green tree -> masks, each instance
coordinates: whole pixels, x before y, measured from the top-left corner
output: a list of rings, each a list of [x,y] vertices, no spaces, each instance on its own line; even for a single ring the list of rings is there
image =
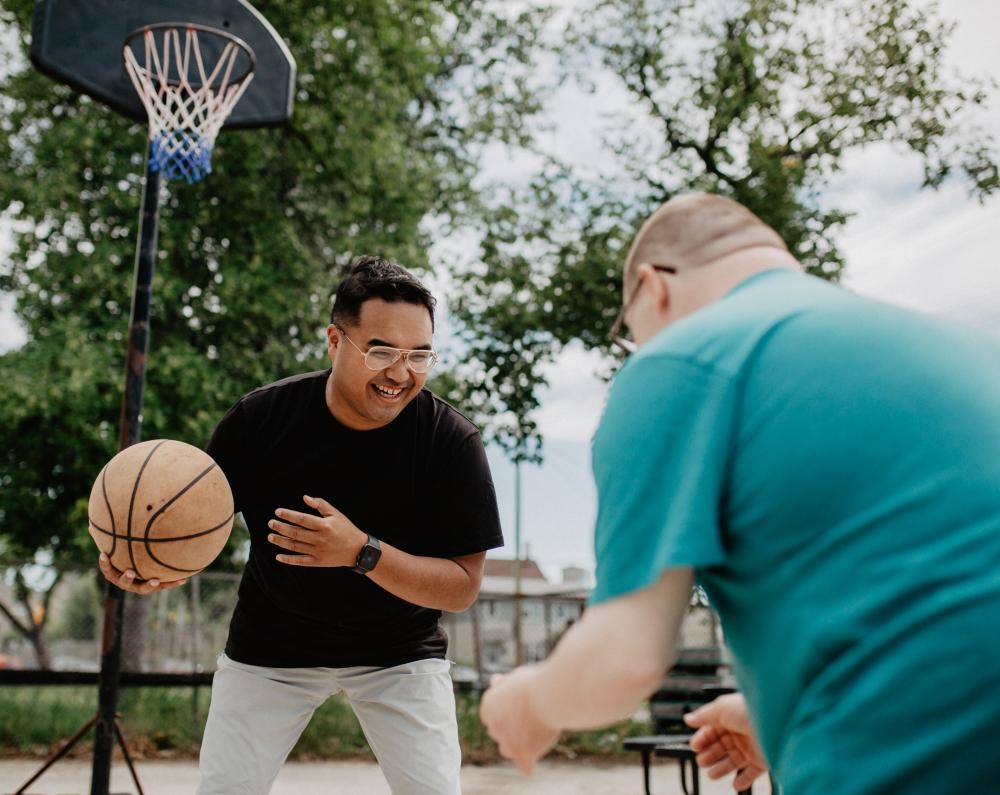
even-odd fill
[[[621,270],[625,251],[641,220],[674,194],[695,189],[719,193],[742,202],[778,231],[810,273],[836,281],[845,266],[835,238],[848,213],[823,201],[822,190],[849,152],[884,141],[922,158],[925,187],[935,188],[951,177],[967,181],[972,195],[982,199],[1000,186],[994,141],[975,126],[977,109],[986,99],[984,83],[948,74],[944,57],[952,26],[939,18],[935,6],[903,0],[724,0],[715,4],[680,0],[594,0],[566,32],[564,54],[568,72],[586,82],[610,75],[629,104],[603,141],[616,168],[593,179],[552,160],[526,185],[497,193],[485,222],[482,248],[475,262],[457,272],[454,305],[472,360],[484,363],[453,381],[451,394],[491,425],[494,437],[517,457],[537,457],[540,441],[532,416],[544,379],[539,369],[571,341],[608,354],[606,332],[619,307]]]
[[[248,389],[294,372],[322,365],[328,298],[343,266],[357,253],[382,253],[418,269],[429,269],[430,228],[447,232],[467,223],[479,206],[474,181],[484,143],[497,140],[516,145],[526,141],[526,119],[538,109],[530,64],[546,12],[534,8],[514,13],[499,1],[365,0],[349,4],[277,0],[256,4],[288,42],[299,66],[294,120],[284,128],[223,134],[217,143],[211,177],[195,185],[170,183],[162,209],[142,437],[169,437],[203,445],[224,409]],[[33,0],[0,0],[0,104],[0,227],[13,237],[13,254],[0,265],[0,290],[16,297],[16,313],[29,338],[23,348],[0,355],[0,556],[12,560],[92,560],[93,549],[86,532],[86,504],[93,478],[117,447],[119,408],[146,129],[29,69],[26,56]]]

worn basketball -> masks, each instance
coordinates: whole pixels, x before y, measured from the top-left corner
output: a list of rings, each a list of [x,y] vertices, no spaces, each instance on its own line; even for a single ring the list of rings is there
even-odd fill
[[[233,524],[234,504],[231,489],[223,472],[209,455],[194,446],[171,440],[150,440],[133,445],[120,452],[106,464],[96,479],[89,500],[89,532],[100,550],[108,555],[113,566],[120,570],[134,569],[137,579],[172,581],[197,573],[213,561],[225,545]]]

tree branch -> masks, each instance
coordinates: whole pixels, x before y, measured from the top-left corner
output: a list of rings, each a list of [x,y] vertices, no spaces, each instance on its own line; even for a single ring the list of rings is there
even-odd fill
[[[18,570],[15,575],[15,591],[19,600],[23,606],[27,617],[31,624],[31,628],[34,629],[36,625],[32,608],[30,601],[30,592],[23,578],[22,572]]]
[[[49,588],[45,593],[43,599],[43,615],[41,625],[44,626],[48,620],[49,616],[49,605],[53,595],[64,574],[63,570],[57,568],[55,577]]]
[[[676,130],[669,116],[660,106],[654,96],[643,67],[649,63],[648,56],[637,61],[638,67],[637,71],[638,79],[637,94],[649,104],[652,113],[663,123],[667,142],[675,150],[692,150],[698,155],[708,172],[714,175],[731,187],[737,187],[744,181],[722,171],[715,160],[714,155],[714,147],[711,142],[701,145],[681,134]]]
[[[17,631],[26,636],[30,635],[30,629],[23,625],[20,621],[4,603],[2,599],[0,599],[0,610],[11,623]]]
[[[652,114],[663,123],[666,134],[667,141],[674,149],[693,149],[697,146],[693,141],[682,136],[675,128],[669,115],[663,110],[654,96],[643,67],[650,65],[647,51],[637,63],[638,87],[638,94],[649,104]]]

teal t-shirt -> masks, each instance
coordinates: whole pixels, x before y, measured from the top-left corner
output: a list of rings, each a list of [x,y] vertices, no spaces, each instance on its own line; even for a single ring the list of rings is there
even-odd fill
[[[597,583],[592,602],[601,602],[653,584],[668,567],[692,567],[719,614],[763,747],[786,794],[1000,793],[1000,347],[941,321],[866,299],[798,272],[774,269],[754,276],[708,307],[668,327],[630,358],[616,377],[592,450],[599,501],[596,535]]]

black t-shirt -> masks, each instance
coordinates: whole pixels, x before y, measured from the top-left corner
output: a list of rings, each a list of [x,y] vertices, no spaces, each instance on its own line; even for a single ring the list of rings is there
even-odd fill
[[[224,470],[250,532],[251,544],[225,651],[235,661],[273,667],[389,666],[446,655],[447,638],[439,623],[440,611],[420,607],[399,598],[347,567],[299,567],[277,562],[274,555],[286,552],[267,541],[267,524],[278,507],[313,513],[303,502],[303,495],[322,497],[347,516],[360,529],[412,555],[448,558],[480,552],[503,545],[493,483],[479,432],[461,413],[425,389],[389,425],[370,431],[351,430],[334,419],[324,399],[329,370],[294,376],[250,392],[233,406],[218,425],[206,450]]]

